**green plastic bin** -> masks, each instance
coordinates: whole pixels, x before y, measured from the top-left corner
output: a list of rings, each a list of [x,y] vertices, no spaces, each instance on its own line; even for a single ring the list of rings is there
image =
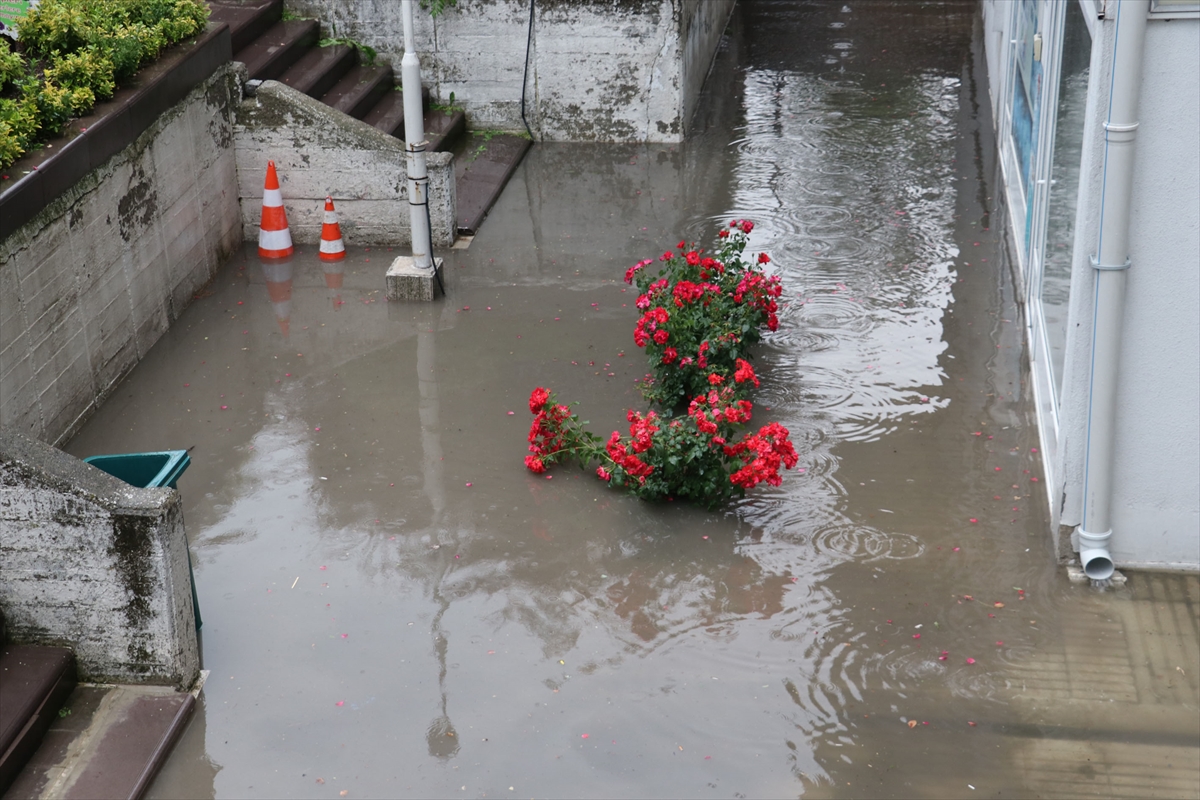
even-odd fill
[[[178,480],[190,465],[191,459],[186,450],[100,455],[84,458],[85,462],[138,488],[157,488],[168,487],[176,490]],[[189,569],[196,630],[200,631],[202,624],[189,550]]]

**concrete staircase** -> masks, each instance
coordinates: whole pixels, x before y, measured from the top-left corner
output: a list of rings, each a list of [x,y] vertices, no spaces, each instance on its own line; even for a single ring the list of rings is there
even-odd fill
[[[42,798],[69,800],[141,797],[152,782],[190,718],[195,704],[195,694],[160,686],[77,685],[75,658],[70,648],[6,644],[3,618],[0,614],[0,795],[6,800]]]
[[[316,20],[283,20],[283,0],[210,0],[211,21],[229,23],[234,59],[247,64],[250,80],[276,80],[399,139],[404,139],[403,96],[396,86],[396,77],[391,66],[365,64],[357,48],[339,44],[319,47],[320,29]],[[428,90],[423,91],[425,137],[430,151],[448,151],[467,155],[456,159],[457,226],[460,235],[474,235],[530,145],[529,139],[507,134],[494,134],[475,142],[467,132],[464,112],[431,107]]]

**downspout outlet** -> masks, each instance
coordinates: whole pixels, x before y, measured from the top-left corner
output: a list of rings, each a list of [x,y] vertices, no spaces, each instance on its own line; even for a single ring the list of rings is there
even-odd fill
[[[1110,579],[1114,572],[1114,564],[1108,548],[1108,542],[1112,534],[1111,530],[1100,533],[1089,533],[1081,527],[1078,532],[1079,540],[1079,554],[1081,565],[1085,574],[1089,579],[1099,581]]]

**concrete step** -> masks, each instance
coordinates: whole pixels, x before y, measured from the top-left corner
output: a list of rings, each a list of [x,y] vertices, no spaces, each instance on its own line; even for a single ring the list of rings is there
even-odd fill
[[[466,131],[465,116],[461,111],[450,112],[432,109],[426,102],[423,120],[428,152],[451,150]],[[405,140],[403,94],[398,91],[386,93],[366,115],[362,120],[384,132]]]
[[[314,98],[319,98],[331,89],[358,61],[356,49],[345,45],[332,45],[327,47],[313,47],[299,59],[280,76],[279,81]]]
[[[403,93],[395,90],[384,94],[370,111],[362,117],[363,121],[388,134],[403,139],[404,119]]]
[[[456,157],[456,186],[459,234],[472,235],[476,232],[532,142],[526,138],[510,134],[482,135],[474,132],[467,139],[463,152]]]
[[[230,28],[232,50],[236,59],[239,52],[253,41],[261,36],[281,19],[284,6],[283,0],[210,0],[209,5],[211,12],[210,21],[228,23]]]
[[[247,65],[250,79],[255,80],[275,79],[281,75],[315,45],[319,37],[319,24],[313,20],[288,20],[277,22],[265,33],[246,46],[234,57]]]
[[[372,66],[358,65],[350,70],[327,92],[320,98],[321,102],[361,120],[375,104],[387,93],[391,92],[393,84],[393,72],[391,66]]]
[[[51,725],[59,718],[59,712],[76,685],[74,654],[65,648],[24,645],[1,645],[0,650],[0,795],[6,791],[38,748]]]
[[[462,110],[444,111],[428,109],[424,117],[425,136],[429,144],[427,148],[431,151],[448,151],[453,149],[462,139],[466,134],[466,117]]]
[[[146,791],[189,721],[195,705],[195,694],[158,686],[112,686],[80,685],[66,700],[67,715],[57,714],[41,746],[5,794],[5,800],[44,798],[75,800],[99,798],[139,798]]]

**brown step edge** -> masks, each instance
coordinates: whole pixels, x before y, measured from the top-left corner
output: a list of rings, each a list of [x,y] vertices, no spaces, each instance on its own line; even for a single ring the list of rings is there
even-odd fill
[[[362,119],[366,123],[385,133],[403,139],[404,119],[403,93],[397,90],[386,92]]]
[[[230,29],[233,53],[235,54],[267,31],[273,25],[281,19],[284,8],[283,0],[210,0],[210,22],[227,23]]]
[[[111,800],[136,800],[146,792],[189,722],[207,671],[190,692],[178,692],[169,687],[143,686],[79,685],[66,702],[67,714],[58,718],[48,731],[43,744],[5,795],[3,800]]]
[[[318,98],[324,94],[340,80],[357,62],[357,56],[355,48],[344,45],[333,45],[326,47],[317,46],[311,49],[281,75],[278,81],[311,97]]]
[[[485,142],[480,141],[478,136],[469,139],[466,152],[456,158],[456,192],[458,211],[458,234],[463,235],[473,235],[480,226],[532,142],[524,137],[510,134],[497,134]],[[484,147],[480,153],[473,149],[472,142],[478,142]]]
[[[358,65],[351,69],[326,93],[320,98],[321,102],[337,110],[356,118],[361,119],[392,89],[394,73],[390,66],[374,66]]]
[[[38,749],[47,732],[59,717],[59,712],[76,685],[74,654],[67,648],[22,645],[2,645],[0,649],[0,794],[9,788],[25,765]]]
[[[318,43],[319,35],[319,24],[313,20],[288,20],[275,23],[268,31],[235,54],[235,60],[245,63],[251,80],[265,80],[277,78]]]

